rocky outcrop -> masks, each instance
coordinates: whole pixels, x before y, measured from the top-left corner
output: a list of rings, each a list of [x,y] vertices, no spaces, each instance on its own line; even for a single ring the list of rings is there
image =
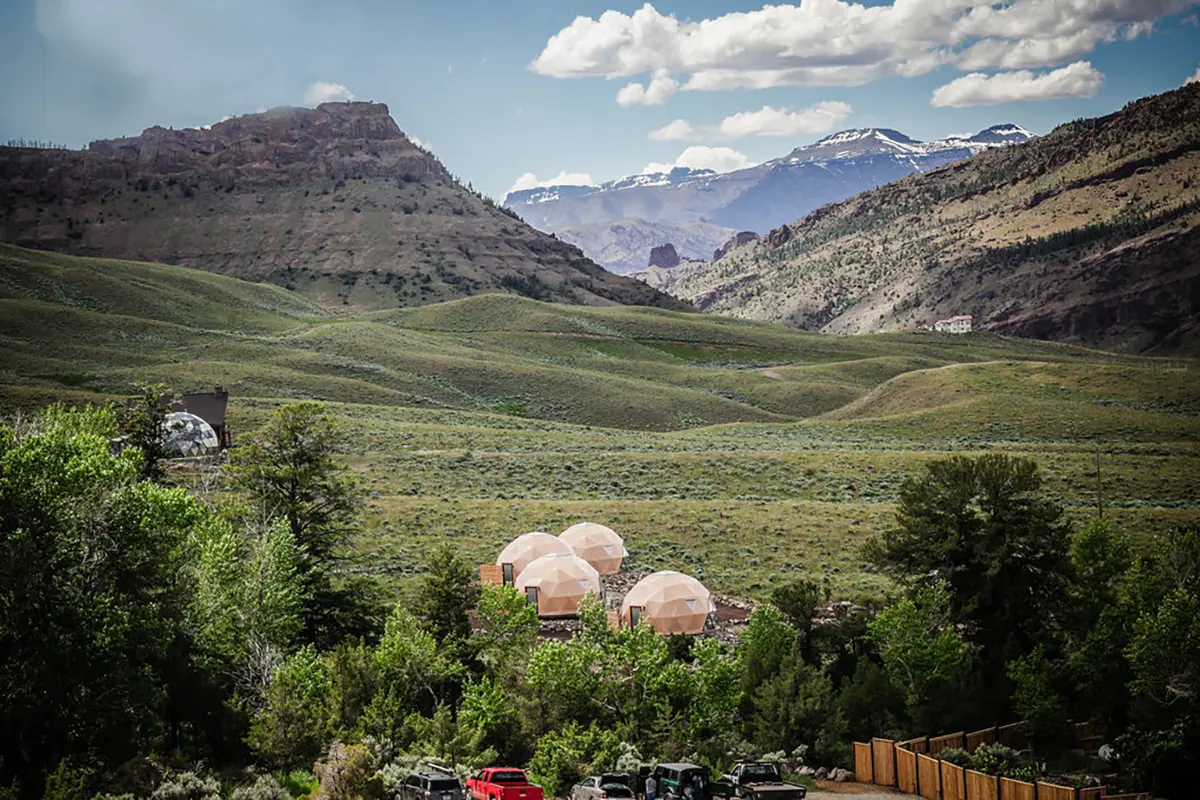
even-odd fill
[[[647,266],[650,267],[659,267],[669,269],[678,266],[681,260],[673,244],[669,243],[652,248]]]
[[[686,309],[686,305],[643,284],[610,274],[586,258],[576,247],[533,229],[512,214],[458,183],[434,155],[417,146],[402,132],[383,103],[325,103],[315,108],[283,108],[226,120],[205,128],[173,130],[155,126],[134,137],[94,142],[82,151],[0,147],[0,239],[17,244],[83,255],[169,263],[284,285],[334,309],[381,308],[431,303],[484,292],[512,292],[537,299],[589,304],[643,304]]]
[[[1184,356],[1200,352],[1200,184],[1194,178],[1200,168],[1200,84],[1189,84],[1170,92],[1138,100],[1110,116],[1067,123],[1044,136],[901,180],[815,211],[705,270],[673,270],[668,290],[702,309],[840,335],[913,329],[926,322],[959,313],[972,314],[977,330],[1063,341],[1131,353]],[[1009,129],[1001,127],[990,134],[1004,139]]]
[[[768,247],[772,248],[777,248],[790,241],[793,237],[793,231],[789,226],[784,225],[769,232],[766,239]]]
[[[734,249],[756,241],[760,238],[758,234],[752,231],[741,231],[724,243],[721,247],[714,251],[712,259],[713,262],[718,261],[730,251]]]

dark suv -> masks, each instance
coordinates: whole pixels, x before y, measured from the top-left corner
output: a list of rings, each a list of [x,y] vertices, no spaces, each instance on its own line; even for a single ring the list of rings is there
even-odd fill
[[[449,771],[441,771],[433,769],[424,769],[409,776],[399,788],[397,794],[398,800],[464,800],[464,794],[461,782],[455,774]]]

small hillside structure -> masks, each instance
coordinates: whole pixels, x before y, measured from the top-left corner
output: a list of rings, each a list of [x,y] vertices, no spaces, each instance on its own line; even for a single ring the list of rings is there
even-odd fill
[[[516,581],[516,588],[526,596],[530,604],[536,606],[538,616],[543,618],[556,617],[567,617],[576,615],[584,598],[590,594],[600,599],[602,588],[599,573],[587,562],[573,553],[567,552],[547,555],[536,559],[526,566]]]
[[[711,593],[695,578],[676,571],[661,571],[647,576],[637,583],[626,595],[622,602],[620,617],[621,624],[635,626],[644,619],[658,634],[698,634],[704,631],[716,609]]]
[[[622,538],[612,529],[602,525],[590,522],[580,522],[568,528],[557,537],[571,547],[574,552],[590,564],[601,575],[612,575],[619,572],[624,558],[628,554]]]
[[[185,412],[200,418],[211,427],[219,440],[221,449],[228,449],[232,444],[231,432],[226,420],[229,393],[218,384],[212,392],[184,393],[178,402],[172,405],[172,411]]]
[[[558,537],[545,532],[535,531],[518,536],[503,549],[497,558],[495,563],[502,568],[503,582],[516,581],[529,564],[543,556],[555,554],[574,555],[572,548]]]
[[[970,315],[957,315],[946,319],[939,320],[934,323],[934,330],[938,332],[944,332],[958,334],[971,333],[973,328],[973,317]]]

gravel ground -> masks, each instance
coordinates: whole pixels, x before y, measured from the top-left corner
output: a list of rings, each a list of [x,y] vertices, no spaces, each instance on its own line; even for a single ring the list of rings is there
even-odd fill
[[[814,798],[822,796],[833,800],[833,796],[856,800],[902,800],[910,796],[895,790],[891,790],[870,784],[851,782],[842,783],[827,781],[816,781],[816,787],[811,793]]]

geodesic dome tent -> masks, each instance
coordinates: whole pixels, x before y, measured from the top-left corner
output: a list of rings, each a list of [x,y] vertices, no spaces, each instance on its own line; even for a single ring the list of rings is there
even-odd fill
[[[599,598],[601,590],[600,574],[586,561],[573,553],[567,552],[542,556],[529,563],[516,581],[516,588],[536,602],[538,617],[571,616],[577,614],[580,604],[589,593]]]
[[[602,575],[610,575],[619,572],[624,556],[628,555],[622,538],[609,527],[590,522],[581,522],[570,527],[561,533],[558,538],[570,546],[577,555],[585,560]]]
[[[632,625],[645,618],[659,634],[695,634],[703,631],[710,616],[715,610],[715,604],[708,590],[696,578],[674,571],[663,571],[646,576],[629,591],[623,600],[621,610],[621,618],[624,623]]]
[[[512,564],[512,576],[514,581],[531,562],[542,556],[559,553],[572,554],[570,546],[555,536],[544,532],[530,532],[516,538],[502,550],[496,561],[497,565]]]
[[[163,446],[176,457],[190,457],[214,455],[220,452],[220,441],[213,427],[196,415],[186,412],[168,412],[165,421],[166,432]]]

